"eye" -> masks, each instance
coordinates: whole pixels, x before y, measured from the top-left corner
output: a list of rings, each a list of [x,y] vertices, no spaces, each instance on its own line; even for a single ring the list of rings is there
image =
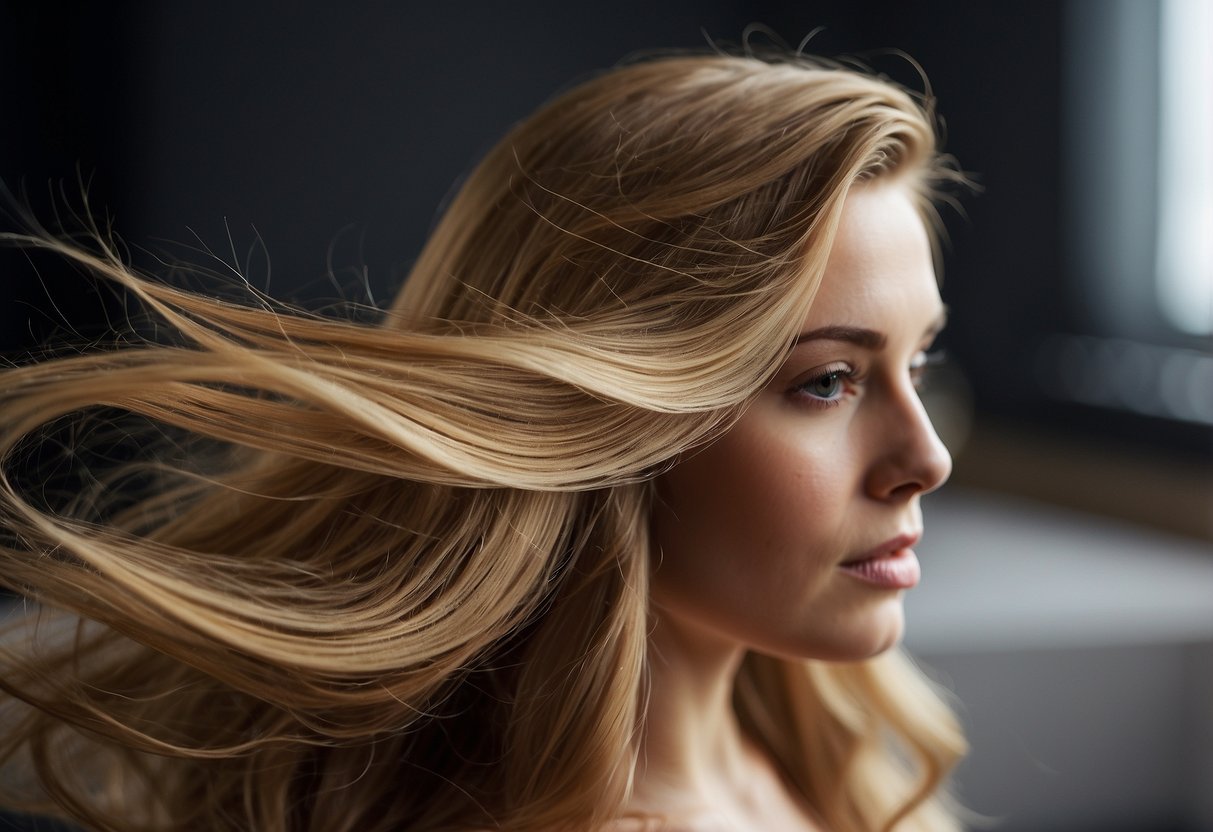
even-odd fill
[[[849,383],[854,381],[855,369],[845,363],[826,367],[799,384],[792,391],[793,395],[806,399],[816,405],[833,405],[839,403],[847,391]]]
[[[835,371],[815,378],[801,387],[802,391],[820,399],[835,399],[842,393],[844,373],[840,371]]]

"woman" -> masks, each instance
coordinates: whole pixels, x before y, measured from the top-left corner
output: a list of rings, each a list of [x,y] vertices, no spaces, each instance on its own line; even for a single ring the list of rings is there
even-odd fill
[[[937,153],[928,107],[889,83],[828,62],[712,55],[669,57],[619,67],[564,94],[514,129],[469,176],[379,327],[200,297],[136,275],[103,243],[91,253],[36,233],[15,242],[52,249],[127,288],[177,339],[33,364],[4,372],[0,445],[5,451],[3,580],[62,613],[4,654],[9,802],[58,812],[94,828],[155,830],[946,829],[957,826],[936,793],[965,744],[953,714],[895,647],[901,632],[901,593],[917,581],[918,499],[946,479],[949,463],[914,392],[942,318],[925,222],[937,184],[957,179]],[[161,432],[156,450],[63,505],[21,484],[41,427],[66,415],[74,431],[93,406],[135,414]]]

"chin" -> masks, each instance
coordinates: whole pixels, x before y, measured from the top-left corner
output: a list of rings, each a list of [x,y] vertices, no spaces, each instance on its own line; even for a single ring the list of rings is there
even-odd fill
[[[898,602],[893,612],[880,616],[880,620],[872,621],[869,626],[862,628],[851,637],[842,641],[841,647],[844,654],[833,660],[842,661],[857,661],[872,658],[894,648],[901,642],[905,627],[902,606]]]
[[[873,658],[899,645],[904,633],[904,614],[900,602],[879,610],[871,612],[858,621],[840,620],[824,631],[818,629],[811,633],[807,633],[792,644],[779,645],[775,650],[758,650],[780,658],[794,660],[811,659],[836,662],[856,662]]]

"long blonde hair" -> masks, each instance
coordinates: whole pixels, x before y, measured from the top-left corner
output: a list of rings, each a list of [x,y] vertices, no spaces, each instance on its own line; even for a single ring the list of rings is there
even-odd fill
[[[618,817],[630,791],[645,694],[650,482],[681,453],[724,432],[782,363],[820,281],[848,189],[859,180],[898,176],[917,190],[927,215],[934,186],[951,176],[937,151],[929,102],[864,73],[819,60],[667,55],[614,69],[565,93],[511,131],[470,175],[421,254],[399,297],[376,326],[204,296],[137,274],[102,236],[89,248],[38,232],[8,236],[11,243],[50,249],[124,288],[176,337],[8,368],[1,376],[0,579],[59,615],[23,617],[0,657],[7,801],[111,830],[288,830],[593,829]],[[911,664],[896,652],[854,666],[749,657],[737,683],[736,706],[744,723],[835,831],[955,828],[937,792],[965,744],[954,715]],[[90,411],[130,435],[137,428],[113,414],[134,414],[159,439],[141,459],[96,474],[95,487],[67,502],[46,498],[30,487],[32,459],[47,460],[47,425],[81,425]]]

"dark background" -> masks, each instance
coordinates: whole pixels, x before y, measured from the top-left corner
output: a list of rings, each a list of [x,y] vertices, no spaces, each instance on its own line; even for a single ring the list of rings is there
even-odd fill
[[[985,194],[965,201],[970,218],[948,217],[954,243],[947,266],[946,299],[956,312],[947,343],[977,384],[979,406],[1001,412],[1017,406],[1005,361],[1028,328],[1049,328],[1059,313],[1059,74],[1062,3],[820,2],[623,2],[608,3],[359,3],[339,10],[334,3],[14,3],[4,8],[1,79],[5,87],[0,176],[44,211],[49,186],[78,197],[77,173],[89,180],[92,211],[113,216],[117,232],[132,245],[156,247],[162,239],[208,247],[225,260],[249,261],[253,283],[265,284],[265,248],[272,263],[271,293],[314,301],[336,297],[328,266],[346,292],[357,285],[364,266],[375,299],[389,298],[420,247],[451,184],[513,123],[570,82],[638,50],[739,42],[748,23],[764,24],[793,46],[819,26],[810,51],[831,55],[899,47],[925,67],[947,122],[947,146],[982,185]],[[0,346],[18,350],[60,328],[39,285],[9,272]],[[58,309],[83,331],[97,326],[96,299],[59,280],[42,267]],[[921,84],[906,60],[873,54],[875,66],[917,87]]]

